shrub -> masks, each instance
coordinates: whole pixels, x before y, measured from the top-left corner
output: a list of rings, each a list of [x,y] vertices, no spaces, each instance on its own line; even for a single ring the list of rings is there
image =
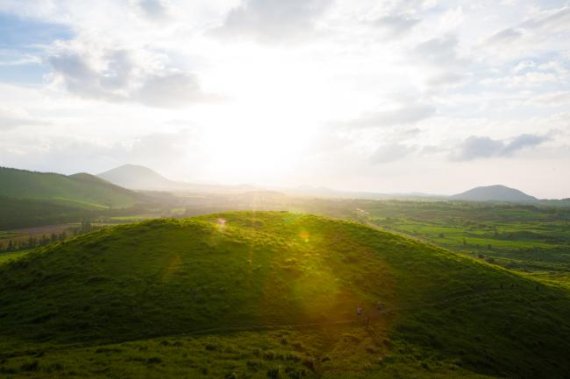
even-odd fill
[[[258,361],[250,360],[249,359],[246,363],[246,365],[249,369],[256,370],[262,366],[262,363]]]
[[[266,360],[273,360],[277,357],[276,356],[275,352],[271,351],[268,351],[263,354],[263,358]]]
[[[272,368],[267,371],[267,377],[271,379],[276,379],[280,377],[280,369],[278,368]]]
[[[158,357],[151,357],[146,359],[146,363],[151,364],[157,364],[162,363],[162,359]]]
[[[37,371],[39,368],[39,363],[37,360],[33,360],[35,361],[27,362],[23,363],[20,367],[21,371]]]
[[[288,368],[285,368],[285,372],[288,376],[289,378],[294,379],[298,379],[303,377],[306,375],[306,371],[303,369],[298,369],[290,367],[286,367]]]

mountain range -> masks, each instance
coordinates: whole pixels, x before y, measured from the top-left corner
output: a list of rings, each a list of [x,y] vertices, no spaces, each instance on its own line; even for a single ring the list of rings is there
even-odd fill
[[[132,206],[141,198],[137,191],[224,193],[239,193],[269,189],[287,194],[317,197],[367,199],[377,200],[386,199],[423,200],[430,201],[445,200],[475,202],[490,202],[534,204],[566,205],[569,200],[542,200],[516,189],[501,185],[481,186],[450,196],[424,194],[420,193],[400,194],[388,194],[377,192],[362,192],[340,191],[323,187],[302,186],[295,188],[265,188],[249,185],[224,185],[191,183],[172,180],[149,168],[138,165],[127,164],[95,175],[81,173],[67,176],[53,173],[44,173],[8,168],[0,168],[0,196],[23,199],[47,200],[68,205],[90,208],[118,208]]]
[[[311,196],[374,199],[425,199],[488,202],[537,203],[538,199],[519,190],[501,185],[492,185],[473,188],[465,192],[450,196],[441,196],[418,193],[404,194],[388,194],[369,192],[340,191],[323,187],[302,186],[295,188],[270,188],[282,192],[300,195]],[[108,181],[113,184],[133,190],[162,191],[181,191],[214,192],[241,191],[258,189],[252,186],[232,186],[197,184],[174,181],[166,178],[152,169],[142,166],[127,164],[99,174],[98,177]]]

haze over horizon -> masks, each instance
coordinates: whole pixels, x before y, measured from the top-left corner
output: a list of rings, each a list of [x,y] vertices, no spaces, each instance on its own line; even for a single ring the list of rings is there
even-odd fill
[[[570,4],[566,1],[482,1],[474,3],[427,0],[377,2],[370,0],[221,0],[188,2],[173,0],[104,0],[91,4],[66,0],[0,1],[0,166],[65,173],[88,172],[96,174],[127,163],[147,166],[172,179],[183,181],[271,186],[320,186],[345,190],[390,193],[417,192],[451,194],[482,185],[503,184],[542,198],[570,198],[570,47]]]

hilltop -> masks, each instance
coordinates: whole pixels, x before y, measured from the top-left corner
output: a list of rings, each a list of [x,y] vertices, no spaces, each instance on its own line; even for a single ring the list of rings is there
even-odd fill
[[[486,202],[501,202],[524,203],[534,203],[538,202],[538,199],[519,190],[501,185],[494,185],[488,186],[477,187],[462,193],[451,196],[450,199],[455,200],[469,201]]]
[[[19,260],[0,266],[0,341],[0,372],[36,375],[74,372],[77,377],[137,377],[143,369],[151,377],[307,377],[393,377],[397,375],[425,377],[539,376],[553,378],[564,377],[570,368],[566,353],[570,348],[570,297],[565,290],[541,284],[492,265],[471,260],[430,245],[354,223],[285,212],[235,212],[179,220],[163,219],[105,229],[39,250]],[[363,307],[363,316],[355,315],[356,308]]]

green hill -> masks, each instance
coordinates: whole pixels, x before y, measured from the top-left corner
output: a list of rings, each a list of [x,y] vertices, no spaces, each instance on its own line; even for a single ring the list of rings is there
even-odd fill
[[[47,200],[25,199],[19,199],[0,196],[0,230],[4,230],[29,227],[33,226],[55,224],[61,224],[75,221],[76,222],[84,218],[90,218],[95,214],[92,210],[81,208],[71,205],[54,202]]]
[[[107,182],[89,174],[79,174],[68,176],[51,173],[43,173],[0,167],[0,196],[10,198],[23,199],[44,200],[78,208],[93,209],[122,208],[131,206],[136,203],[138,194]]]
[[[545,285],[488,264],[477,262],[420,242],[353,223],[306,215],[277,212],[246,213],[240,212],[177,220],[158,220],[106,229],[44,248],[0,268],[0,374],[36,377],[271,377],[379,377],[477,377],[488,376],[564,378],[570,371],[567,353],[570,349],[570,296],[565,290]],[[356,316],[357,306],[363,309],[362,315]]]

